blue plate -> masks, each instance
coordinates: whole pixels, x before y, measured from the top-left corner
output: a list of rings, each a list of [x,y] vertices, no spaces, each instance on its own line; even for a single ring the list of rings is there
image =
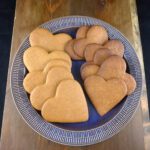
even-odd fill
[[[125,52],[124,57],[128,65],[128,70],[134,77],[136,81],[137,85],[136,89],[133,94],[124,98],[119,104],[103,117],[98,114],[93,106],[90,101],[85,91],[85,93],[88,104],[89,112],[90,116],[88,121],[83,123],[49,123],[45,121],[35,109],[31,106],[28,96],[23,87],[23,80],[26,74],[26,70],[23,61],[23,54],[26,49],[30,46],[29,41],[29,37],[28,35],[21,45],[16,55],[12,66],[11,79],[11,86],[13,98],[17,108],[23,118],[29,126],[41,135],[46,138],[55,142],[67,145],[79,146],[80,145],[90,145],[99,142],[103,141],[111,137],[120,131],[131,119],[137,108],[139,104],[141,91],[142,83],[141,71],[139,62],[135,52],[133,48],[127,39],[116,29],[110,25],[100,20],[93,18],[89,17],[77,16],[69,16],[71,17],[58,18],[45,23],[39,27],[45,28],[49,30],[54,33],[67,33],[74,37],[77,30],[79,26],[88,25],[100,25],[106,28],[108,32],[110,39],[119,39],[124,44],[125,48]],[[72,71],[74,78],[80,82],[81,86],[83,86],[83,82],[80,75],[80,68],[84,61],[73,61]]]

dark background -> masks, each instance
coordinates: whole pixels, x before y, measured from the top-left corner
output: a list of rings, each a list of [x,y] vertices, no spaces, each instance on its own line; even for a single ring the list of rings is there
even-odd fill
[[[11,40],[12,34],[13,24],[15,9],[15,0],[0,0],[0,130],[1,128],[2,118],[4,105],[5,95],[6,85],[8,68],[10,51],[11,44]],[[146,77],[147,87],[148,93],[148,97],[150,100],[150,84],[147,83],[150,82],[150,45],[149,47],[150,39],[150,0],[137,0],[137,6],[139,21],[141,36],[142,45],[143,49],[144,60]],[[149,104],[150,106],[150,101]]]

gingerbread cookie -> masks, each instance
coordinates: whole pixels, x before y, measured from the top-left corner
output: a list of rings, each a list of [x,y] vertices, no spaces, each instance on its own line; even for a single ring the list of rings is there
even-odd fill
[[[76,40],[72,39],[74,40],[70,40],[65,46],[65,50],[70,56],[73,60],[81,60],[82,58],[77,55],[74,51],[74,41]]]
[[[77,40],[76,41],[74,44],[74,50],[77,55],[83,58],[84,57],[84,53],[85,47],[89,44],[95,43],[103,45],[101,44],[103,44],[108,40],[108,36],[107,32],[103,27],[99,26],[93,26],[88,30],[86,38],[82,38]]]
[[[100,66],[105,60],[114,54],[113,52],[108,49],[104,48],[100,48],[100,49],[96,51],[94,56],[93,61],[94,63]]]
[[[44,83],[46,80],[47,73],[48,73],[51,68],[56,67],[62,67],[66,68],[70,73],[71,71],[71,67],[66,61],[59,59],[53,59],[55,60],[50,60],[46,66],[45,66],[44,70],[40,71],[36,71],[30,72],[26,75],[23,81],[23,85],[25,90],[29,93],[31,93],[32,90],[37,86]]]
[[[81,26],[77,31],[76,35],[76,39],[83,38],[85,38],[90,27],[88,26]]]
[[[45,83],[40,85],[33,89],[32,93],[31,91],[30,100],[32,105],[35,109],[40,110],[41,110],[41,108],[45,101],[49,98],[53,97],[55,95],[56,89],[60,81],[67,79],[73,79],[73,77],[71,73],[65,68],[61,67],[55,67],[51,69],[50,70],[47,75],[46,81]]]
[[[87,121],[89,116],[88,113],[88,109],[85,97],[82,89],[80,85],[77,81],[73,80],[64,80],[60,82],[57,88],[55,96],[49,99],[43,104],[41,112],[43,118],[49,122],[58,122],[65,123],[82,122]]]
[[[90,63],[86,62],[87,63],[84,63],[81,67],[80,71],[82,79],[84,80],[88,77],[92,75],[93,75],[97,74],[99,67],[99,66],[91,62]]]
[[[29,72],[40,70],[44,70],[43,69],[47,63],[51,60],[56,59],[61,59],[66,61],[70,64],[71,64],[71,60],[68,54],[64,52],[60,51],[55,51],[51,53],[49,53],[43,49],[39,47],[32,47],[28,48],[24,53],[23,58],[24,63],[27,68]]]
[[[63,52],[65,44],[70,40],[72,39],[70,35],[63,33],[58,34],[54,35],[49,31],[46,29],[40,28],[36,28],[35,30],[31,32],[29,39],[31,46],[38,46],[42,48],[43,48],[49,52],[57,50],[62,50]]]
[[[88,44],[85,49],[84,52],[84,56],[86,61],[93,61],[93,60],[95,53],[98,49],[102,48],[102,45],[93,43],[94,44]]]
[[[126,65],[125,61],[122,57],[118,56],[111,56],[103,62],[99,70],[98,71],[98,75],[99,75],[105,79],[106,80],[108,80],[112,78],[122,78],[125,74],[126,69]]]
[[[101,77],[97,75],[92,75],[94,76],[87,77],[85,81],[84,82],[85,89],[89,96],[91,101],[95,107],[98,113],[102,116],[106,114],[108,112],[114,107],[126,96],[127,92],[127,88],[125,83],[123,80],[115,78],[110,80],[106,81]]]
[[[119,55],[117,56],[123,57],[124,51],[124,46],[121,41],[117,40],[110,40],[104,44],[104,47],[110,49],[114,54],[115,55]]]

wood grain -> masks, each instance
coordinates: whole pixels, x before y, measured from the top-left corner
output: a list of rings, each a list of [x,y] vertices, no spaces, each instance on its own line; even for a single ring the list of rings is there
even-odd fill
[[[131,16],[132,12],[131,3],[132,0],[93,0],[95,1],[87,0],[26,0],[17,0],[13,33],[9,71],[7,86],[4,114],[2,130],[1,141],[1,150],[45,150],[49,149],[54,150],[74,150],[72,149],[81,150],[140,150],[144,150],[143,129],[142,124],[142,120],[141,109],[139,108],[131,122],[124,128],[121,132],[110,139],[104,142],[90,146],[80,147],[72,147],[60,145],[47,140],[42,137],[32,130],[24,121],[19,114],[13,102],[10,90],[10,68],[12,64],[12,61],[17,50],[19,45],[26,35],[30,33],[33,29],[44,22],[54,18],[69,15],[83,15],[90,16],[101,19],[111,24],[117,28],[126,35],[134,46],[135,41],[137,45],[140,44],[139,38],[135,40],[133,21],[133,17],[137,17],[136,14],[133,16]],[[137,49],[137,54],[141,53],[141,49]],[[136,8],[135,3],[132,7]],[[142,56],[139,57],[142,59]]]

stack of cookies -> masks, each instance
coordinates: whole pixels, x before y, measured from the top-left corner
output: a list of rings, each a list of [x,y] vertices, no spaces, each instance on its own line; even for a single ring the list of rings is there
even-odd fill
[[[30,102],[35,109],[41,111],[41,114],[44,119],[50,122],[63,122],[67,123],[88,121],[89,116],[87,104],[83,90],[79,83],[74,78],[71,72],[72,62],[71,60],[85,60],[85,63],[80,67],[81,76],[84,82],[85,90],[98,113],[103,116],[119,103],[124,97],[131,94],[136,89],[136,83],[133,77],[128,73],[126,73],[126,63],[123,57],[124,51],[124,46],[121,41],[116,39],[110,40],[108,37],[108,33],[104,27],[95,25],[96,26],[83,26],[78,29],[76,34],[76,38],[72,39],[69,34],[61,33],[55,35],[46,29],[38,28],[31,33],[29,39],[31,47],[24,51],[23,60],[28,72],[24,79],[23,85],[26,92],[30,94]]]
[[[124,46],[122,42],[116,39],[110,40],[108,38],[108,34],[105,28],[100,26],[93,26],[89,27],[87,26],[83,26],[78,29],[76,36],[76,39],[73,39],[68,42],[65,47],[66,52],[68,53],[73,60],[85,60],[86,62],[80,67],[81,76],[84,81],[84,86],[87,93],[91,101],[100,115],[103,116],[119,103],[126,95],[130,95],[136,88],[136,84],[135,80],[132,75],[126,73],[126,63],[123,57],[124,53]]]
[[[30,35],[29,39],[31,47],[27,49],[24,53],[23,58],[24,63],[28,71],[28,72],[24,79],[23,84],[24,88],[30,95],[30,101],[33,107],[37,110],[41,111],[41,115],[42,115],[44,119],[50,122],[80,122],[88,120],[88,109],[85,97],[82,89],[79,83],[75,81],[73,76],[71,72],[72,63],[70,57],[64,50],[64,48],[67,42],[72,39],[68,34],[62,33],[54,35],[46,29],[36,28]]]

